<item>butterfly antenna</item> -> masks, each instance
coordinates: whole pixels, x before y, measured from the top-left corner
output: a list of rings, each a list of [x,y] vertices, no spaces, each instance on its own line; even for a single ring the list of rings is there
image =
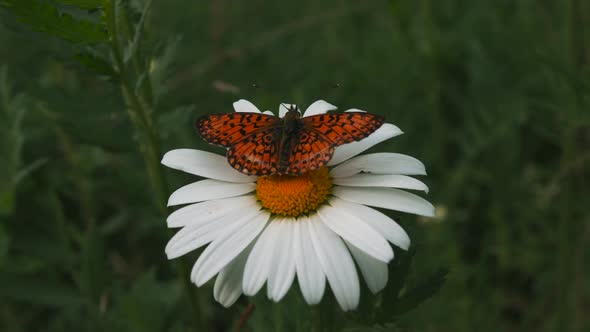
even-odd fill
[[[288,110],[289,111],[293,110],[297,110],[297,105],[295,104],[289,104],[281,103],[281,107],[282,106]]]

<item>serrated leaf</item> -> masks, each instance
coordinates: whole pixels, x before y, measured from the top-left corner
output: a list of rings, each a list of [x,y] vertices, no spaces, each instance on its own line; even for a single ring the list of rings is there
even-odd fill
[[[72,6],[74,6],[83,9],[94,9],[102,7],[103,2],[100,0],[54,0],[54,1],[63,5]]]
[[[105,59],[90,53],[80,53],[76,55],[75,54],[74,59],[88,68],[92,70],[98,74],[104,76],[109,80],[113,82],[119,82],[119,76],[117,72],[113,68],[111,64]]]
[[[168,39],[160,56],[157,57],[151,61],[150,65],[151,81],[154,91],[156,99],[157,100],[168,92],[169,88],[166,82],[169,76],[170,68],[177,57],[177,53],[181,40],[181,36],[175,36],[175,37]]]
[[[141,17],[136,27],[134,36],[131,42],[126,48],[124,52],[124,61],[127,63],[136,53],[139,46],[144,28],[144,23],[148,13],[151,7],[152,1],[148,0],[145,5],[142,11]]]
[[[104,25],[82,20],[77,20],[67,13],[60,13],[56,7],[48,3],[35,0],[0,0],[0,6],[5,8],[13,13],[19,21],[30,26],[34,30],[51,34],[76,44],[94,44],[106,42],[109,38]]]

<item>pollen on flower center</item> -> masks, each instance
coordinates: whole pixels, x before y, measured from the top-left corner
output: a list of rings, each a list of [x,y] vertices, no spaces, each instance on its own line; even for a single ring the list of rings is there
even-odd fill
[[[332,185],[332,181],[327,167],[323,167],[318,170],[309,171],[300,175],[274,175],[257,178],[256,195],[262,206],[274,214],[278,215],[294,217],[314,211],[328,198]]]

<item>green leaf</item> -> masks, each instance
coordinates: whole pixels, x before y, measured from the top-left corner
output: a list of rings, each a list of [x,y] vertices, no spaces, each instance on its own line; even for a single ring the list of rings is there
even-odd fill
[[[20,22],[28,24],[32,29],[57,36],[73,43],[82,44],[94,44],[106,42],[109,38],[104,25],[82,20],[77,20],[67,13],[60,13],[56,7],[48,3],[35,0],[0,0],[0,7],[3,7],[12,12]]]
[[[86,295],[94,300],[98,300],[109,278],[107,275],[110,270],[106,268],[106,260],[105,245],[97,231],[89,231],[84,239],[82,252],[83,258],[81,276],[81,285]]]
[[[3,183],[0,189],[0,214],[3,214],[11,212],[14,206],[15,200],[15,192],[17,185],[19,185],[21,181],[43,166],[47,162],[47,158],[42,158],[35,161],[23,168],[17,171],[14,167],[20,165],[20,151],[16,151],[13,155],[12,165],[6,165],[9,167],[5,167],[3,177],[8,177],[7,182]]]
[[[14,207],[15,199],[14,191],[12,190],[3,190],[1,191],[0,192],[0,215],[8,214],[11,213]]]
[[[111,235],[124,228],[128,224],[129,220],[129,216],[127,212],[123,211],[106,220],[100,226],[99,231],[101,236],[107,236]]]
[[[389,266],[391,278],[386,287],[384,291],[384,298],[397,299],[401,289],[403,288],[407,279],[413,259],[416,253],[416,249],[412,248],[406,252],[401,252],[393,263]]]
[[[9,82],[6,67],[0,68],[0,153],[3,157],[0,167],[0,215],[11,213],[14,206],[15,198],[16,180],[19,168],[21,167],[21,150],[24,139],[24,135],[22,131],[21,125],[26,109],[24,102],[24,96],[20,94],[15,95]]]
[[[74,6],[83,9],[94,9],[102,7],[102,1],[100,0],[54,0],[54,1],[63,5],[72,6]]]
[[[5,262],[8,255],[8,253],[10,246],[11,240],[5,228],[4,224],[0,223],[0,269],[1,269]]]
[[[170,320],[170,316],[175,314],[183,294],[181,284],[178,280],[174,281],[165,281],[156,279],[156,272],[152,269],[145,272],[134,281],[130,291],[120,298],[116,309],[125,319],[126,331],[142,331],[146,332],[155,331],[164,331],[166,326]]]
[[[13,179],[14,185],[17,185],[24,179],[40,168],[48,162],[48,158],[42,158],[37,160],[36,160],[25,167],[18,172]]]
[[[435,295],[443,285],[448,274],[448,269],[440,269],[420,282],[414,287],[406,291],[403,295],[399,297],[393,311],[395,315],[398,315],[406,312],[416,307]]]
[[[98,74],[104,76],[110,81],[114,82],[118,82],[120,78],[117,72],[113,68],[111,64],[105,59],[93,54],[89,53],[80,53],[76,55],[75,54],[74,59],[83,65],[92,70]]]

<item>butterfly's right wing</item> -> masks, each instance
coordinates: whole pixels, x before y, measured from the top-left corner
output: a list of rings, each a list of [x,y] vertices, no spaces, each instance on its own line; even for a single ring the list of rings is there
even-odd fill
[[[380,127],[384,123],[384,118],[378,115],[362,112],[347,112],[341,113],[320,114],[302,118],[302,125],[297,138],[289,148],[284,151],[289,153],[281,156],[279,172],[283,174],[299,174],[306,171],[318,169],[327,164],[333,156],[335,148],[340,145],[361,140],[368,136]]]
[[[197,129],[202,138],[209,143],[219,145],[228,148],[247,137],[264,129],[280,125],[280,119],[274,116],[260,113],[234,112],[235,113],[205,115],[199,118],[196,123]]]
[[[371,134],[383,125],[384,119],[382,116],[370,113],[362,112],[346,112],[342,113],[319,114],[302,118],[304,127],[317,132],[337,146],[344,144],[362,140]]]
[[[269,175],[277,173],[279,161],[279,148],[278,144],[282,130],[280,126],[270,126],[258,130],[236,142],[228,149],[227,158],[231,166],[242,173],[250,175]]]

